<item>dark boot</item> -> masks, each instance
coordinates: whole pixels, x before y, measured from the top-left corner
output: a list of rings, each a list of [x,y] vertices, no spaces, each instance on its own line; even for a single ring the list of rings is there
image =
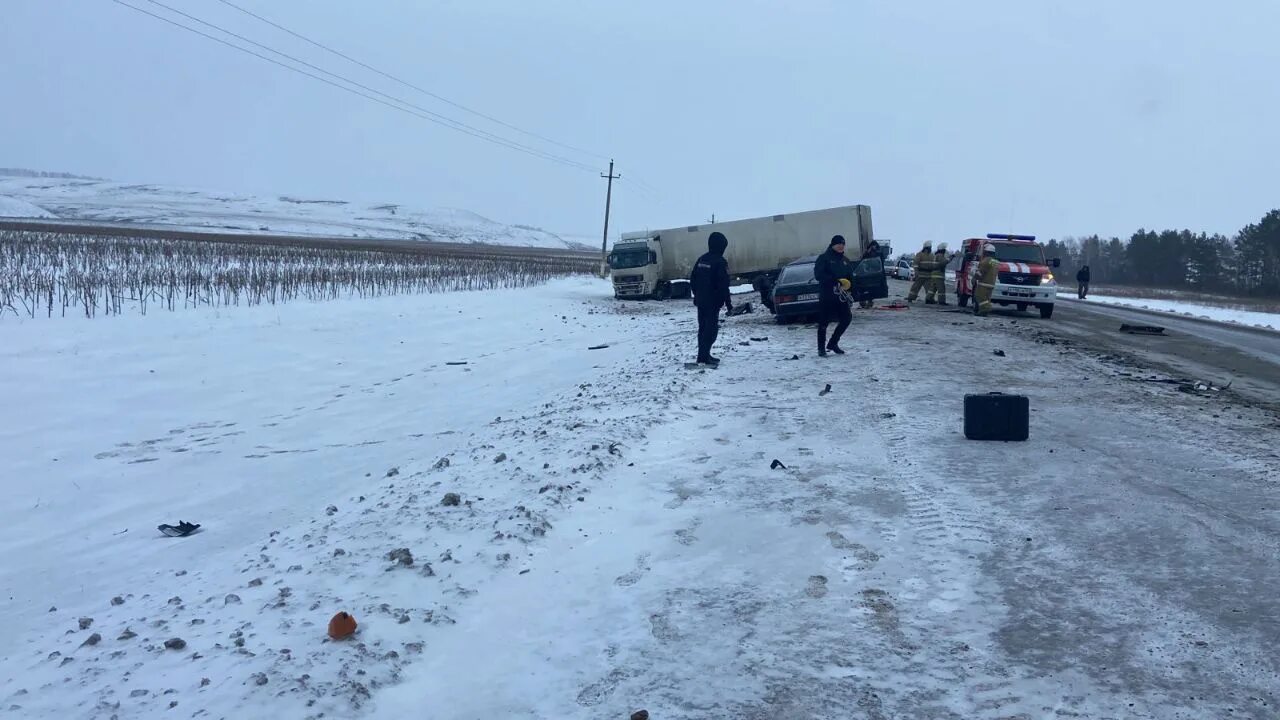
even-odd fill
[[[834,340],[827,344],[826,349],[838,355],[842,355],[846,353],[838,345]]]
[[[827,339],[827,334],[825,325],[820,325],[818,328],[817,342],[818,340],[818,353],[819,357],[826,357]]]

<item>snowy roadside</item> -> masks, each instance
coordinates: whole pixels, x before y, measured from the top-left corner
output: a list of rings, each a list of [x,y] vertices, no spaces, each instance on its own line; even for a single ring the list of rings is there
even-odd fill
[[[1160,312],[1207,319],[1227,323],[1280,330],[1280,314],[1207,305],[1185,301],[1163,300],[1159,299],[1119,297],[1091,294],[1084,302],[1137,308]],[[1058,297],[1069,302],[1081,302],[1068,294],[1070,289],[1064,288]]]
[[[0,673],[0,697],[28,717],[146,717],[177,704],[201,716],[349,714],[420,652],[429,627],[450,622],[477,587],[498,573],[519,573],[533,543],[590,491],[590,481],[621,460],[683,384],[664,373],[680,352],[665,339],[674,329],[667,307],[596,303],[609,289],[597,280],[563,280],[532,290],[436,295],[99,319],[6,323],[4,397],[14,400],[0,436],[9,501],[0,513],[2,611],[20,620]],[[358,643],[328,644],[324,634],[329,615],[345,608],[361,623]],[[202,531],[185,539],[163,539],[154,527],[180,519],[203,523]]]
[[[0,524],[0,552],[25,561],[0,573],[18,639],[0,667],[0,700],[28,717],[164,717],[174,709],[201,717],[607,718],[646,708],[655,720],[710,718],[1270,717],[1280,689],[1272,619],[1280,613],[1278,553],[1280,455],[1260,428],[1280,429],[1278,419],[1225,397],[1199,397],[1147,382],[1046,336],[1038,319],[975,318],[935,308],[856,312],[845,357],[813,358],[811,327],[776,327],[761,313],[725,321],[720,370],[686,370],[693,322],[686,303],[617,303],[597,281],[575,280],[529,290],[224,312],[192,323],[158,317],[82,322],[71,336],[21,328],[0,358],[19,370],[4,389],[42,413],[5,426],[0,449],[30,456],[5,483],[18,489]],[[1023,392],[1033,399],[1032,441],[1020,444],[971,444],[958,433],[964,392]],[[327,642],[323,625],[341,608],[362,622],[355,642]],[[179,518],[207,522],[204,532],[178,541],[155,538],[150,525]],[[236,427],[166,433],[211,417]],[[42,376],[83,377],[82,385],[49,386]],[[155,416],[120,412],[150,406]]]

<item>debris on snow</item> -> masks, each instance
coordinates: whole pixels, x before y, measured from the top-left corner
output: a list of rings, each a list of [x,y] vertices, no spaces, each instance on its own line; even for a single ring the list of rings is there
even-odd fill
[[[507,460],[507,455],[504,453],[499,453],[493,460],[494,464],[503,462]]]
[[[829,383],[825,385],[824,389],[819,392],[819,396],[824,396],[832,391],[832,387]]]
[[[455,507],[460,505],[461,501],[459,494],[451,492],[445,494],[441,502],[442,505],[448,507]]]
[[[164,642],[164,648],[171,650],[181,650],[185,649],[187,645],[186,641],[180,638],[172,638]]]
[[[779,459],[774,459],[770,465],[770,469],[788,469]]]
[[[391,561],[396,562],[404,566],[412,566],[414,562],[413,556],[408,548],[398,548],[387,553],[386,558]]]
[[[1003,350],[997,349],[993,351],[993,355],[1000,357],[1004,357],[1007,355],[1006,354]]]
[[[394,477],[399,475],[400,471],[398,467],[393,467],[388,469],[384,477]]]
[[[89,628],[94,622],[93,618],[87,617],[81,617],[78,622],[80,630],[84,630]]]
[[[1163,335],[1165,328],[1161,326],[1135,325],[1123,324],[1119,327],[1120,332],[1131,334],[1154,335]]]
[[[81,645],[81,647],[88,646],[94,646],[98,644],[102,639],[100,634],[95,632],[88,637]]]
[[[344,639],[353,636],[357,629],[357,623],[354,617],[345,611],[340,611],[333,616],[328,625],[328,633],[329,637],[335,640]]]

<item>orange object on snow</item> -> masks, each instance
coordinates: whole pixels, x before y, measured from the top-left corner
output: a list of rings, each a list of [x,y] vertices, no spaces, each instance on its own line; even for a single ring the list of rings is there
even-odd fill
[[[357,623],[354,617],[345,611],[341,611],[334,615],[329,623],[328,629],[328,633],[331,638],[335,640],[344,639],[353,635],[356,631],[357,627]]]

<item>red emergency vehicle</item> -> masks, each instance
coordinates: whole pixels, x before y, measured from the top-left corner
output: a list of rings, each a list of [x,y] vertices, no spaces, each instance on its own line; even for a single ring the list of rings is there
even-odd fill
[[[984,238],[970,238],[964,241],[962,262],[956,274],[956,289],[959,305],[965,307],[973,296],[978,265],[984,256],[984,246],[989,244],[995,247],[995,256],[999,261],[997,281],[991,299],[993,304],[1014,306],[1021,312],[1032,306],[1037,307],[1043,319],[1051,317],[1056,298],[1057,284],[1051,269],[1061,266],[1058,258],[1046,260],[1043,245],[1036,242],[1034,236],[1022,235],[989,234]]]

